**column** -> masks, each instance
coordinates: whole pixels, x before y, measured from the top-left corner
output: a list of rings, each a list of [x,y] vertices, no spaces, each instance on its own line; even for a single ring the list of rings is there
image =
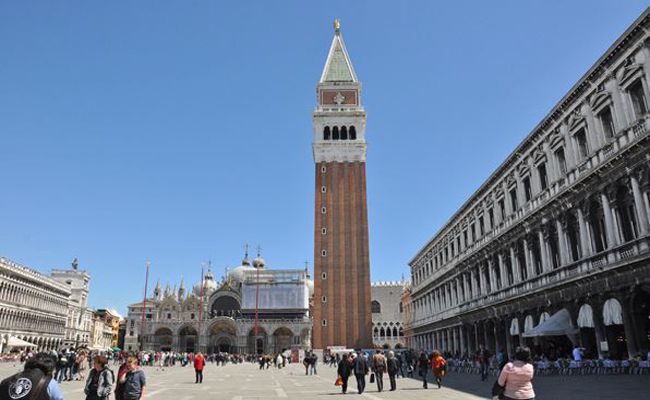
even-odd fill
[[[509,286],[508,280],[502,253],[498,252],[498,260],[501,277],[501,284],[502,288]]]
[[[546,272],[550,270],[547,253],[546,246],[546,242],[542,230],[538,230],[538,238],[539,242],[540,250],[542,265],[542,272]]]
[[[498,352],[501,348],[499,341],[499,322],[496,318],[493,322],[493,326],[494,346],[494,354],[497,354]]]
[[[474,349],[478,349],[480,343],[479,340],[478,323],[474,323],[473,325],[474,331]]]
[[[645,206],[642,193],[640,189],[638,180],[634,174],[630,174],[630,179],[633,195],[635,206],[636,213],[638,218],[640,236],[646,235],[650,230],[649,224],[648,217]]]
[[[474,266],[470,271],[470,282],[472,289],[472,296],[473,298],[477,297],[478,293],[478,291],[476,279],[476,272]]]
[[[460,338],[460,352],[462,358],[463,354],[467,354],[467,346],[465,340],[465,329],[462,325],[458,327],[458,335]]]
[[[483,321],[483,340],[484,348],[490,350],[490,342],[488,333],[488,329],[487,321]]]
[[[581,208],[577,206],[577,216],[579,228],[580,243],[581,249],[581,254],[583,258],[589,256],[593,254],[590,240],[586,222]]]
[[[480,291],[483,296],[487,294],[487,284],[485,279],[484,268],[482,264],[478,264],[478,270],[480,287]]]
[[[457,278],[455,280],[455,285],[457,297],[457,303],[460,304],[460,303],[465,301],[464,297],[461,290],[460,280],[461,279]]]
[[[465,296],[465,301],[467,301],[471,299],[469,288],[468,278],[467,273],[464,273],[462,276],[463,280],[463,284]]]
[[[624,329],[626,339],[628,356],[630,358],[636,357],[638,354],[638,344],[636,336],[635,327],[631,314],[631,306],[632,302],[630,296],[628,296],[621,298],[622,313]]]
[[[568,254],[568,249],[563,224],[559,218],[555,220],[556,229],[558,237],[558,243],[559,247],[558,250],[559,252],[560,266],[567,264],[569,259]]]
[[[525,236],[524,236],[522,240],[523,242],[523,248],[525,261],[526,265],[525,264],[526,274],[528,279],[532,278],[534,275],[532,258],[528,247],[528,241]]]
[[[506,317],[504,321],[505,331],[504,329],[506,340],[506,349],[508,356],[509,360],[513,357],[514,353],[513,343],[512,342],[512,338],[510,334],[510,328],[511,318]]]
[[[612,210],[610,206],[609,200],[605,192],[600,194],[604,216],[605,222],[605,226],[607,242],[607,249],[612,248],[618,244],[616,238],[615,228],[612,214]]]
[[[494,269],[495,268],[492,257],[491,258],[487,260],[488,269],[490,276],[490,288],[491,292],[495,292],[497,289],[496,275]]]
[[[521,281],[521,278],[518,260],[515,253],[514,247],[510,246],[510,250],[511,266],[513,274],[513,279],[514,283],[517,283]]]
[[[596,341],[597,350],[599,359],[604,359],[606,353],[602,351],[601,346],[601,342],[607,341],[606,333],[603,318],[603,299],[598,299],[591,304],[592,308]]]

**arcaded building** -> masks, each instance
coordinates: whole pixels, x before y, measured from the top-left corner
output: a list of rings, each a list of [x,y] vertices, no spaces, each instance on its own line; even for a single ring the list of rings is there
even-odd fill
[[[267,354],[293,349],[311,350],[311,332],[312,322],[309,313],[309,299],[313,292],[313,283],[306,269],[266,269],[265,261],[259,256],[251,263],[246,255],[239,267],[227,270],[222,280],[217,282],[209,269],[202,280],[187,292],[182,279],[179,288],[167,286],[163,291],[158,283],[154,289],[152,296],[143,301],[129,305],[125,329],[124,346],[126,350],[143,350],[189,352]]]
[[[381,281],[371,283],[371,302],[372,324],[372,338],[374,347],[393,348],[401,348],[405,347],[405,328],[404,321],[405,311],[403,303],[403,296],[404,292],[408,287],[408,283],[404,281]]]
[[[366,114],[361,101],[361,84],[358,80],[347,52],[337,20],[335,24],[335,33],[317,89],[317,105],[313,115],[313,151],[315,166],[315,205],[314,250],[315,289],[313,302],[314,318],[313,343],[315,349],[323,349],[329,346],[344,346],[350,348],[366,348],[371,345],[370,274],[366,188],[366,145],[365,136]]]
[[[10,338],[16,338],[35,344],[39,350],[57,350],[65,344],[67,338],[66,334],[67,320],[69,311],[68,304],[71,293],[70,287],[29,267],[20,264],[4,257],[0,257],[0,352],[6,351],[6,345],[10,343]]]
[[[436,234],[411,260],[414,346],[419,349],[437,348],[459,354],[473,352],[482,344],[492,351],[502,349],[511,354],[516,345],[524,343],[541,352],[556,354],[578,343],[587,349],[588,356],[632,357],[650,350],[648,338],[650,333],[650,143],[649,134],[650,74],[650,13],[646,10],[598,60]],[[552,331],[547,320],[552,320],[556,330]]]

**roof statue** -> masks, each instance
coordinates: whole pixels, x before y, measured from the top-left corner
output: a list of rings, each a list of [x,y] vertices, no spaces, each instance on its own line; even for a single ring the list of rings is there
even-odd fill
[[[335,19],[334,21],[334,25],[335,33],[338,35],[340,32],[340,21],[339,19]]]
[[[75,257],[72,262],[71,265],[73,270],[77,270],[78,268],[79,262],[78,264],[78,259]]]

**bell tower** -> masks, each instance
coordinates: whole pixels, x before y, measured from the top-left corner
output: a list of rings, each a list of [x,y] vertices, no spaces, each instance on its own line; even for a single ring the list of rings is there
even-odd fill
[[[361,102],[361,84],[358,80],[346,49],[337,19],[334,24],[335,33],[317,89],[317,105],[313,115],[313,152],[315,164],[314,296],[313,347],[321,350],[328,346],[345,346],[349,348],[368,348],[372,345],[371,334],[371,303],[365,166],[366,158],[366,145],[365,136],[366,114]]]

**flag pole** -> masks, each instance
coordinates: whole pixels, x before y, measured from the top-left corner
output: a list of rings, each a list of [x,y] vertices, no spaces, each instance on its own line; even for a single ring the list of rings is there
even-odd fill
[[[201,332],[203,304],[204,292],[204,263],[202,263],[201,266],[200,294],[200,298],[198,314],[198,347],[200,350],[201,344]]]
[[[146,260],[146,270],[144,290],[143,306],[141,319],[140,350],[142,351],[144,348],[144,340],[146,320],[147,295],[148,289],[148,282],[150,262]]]

